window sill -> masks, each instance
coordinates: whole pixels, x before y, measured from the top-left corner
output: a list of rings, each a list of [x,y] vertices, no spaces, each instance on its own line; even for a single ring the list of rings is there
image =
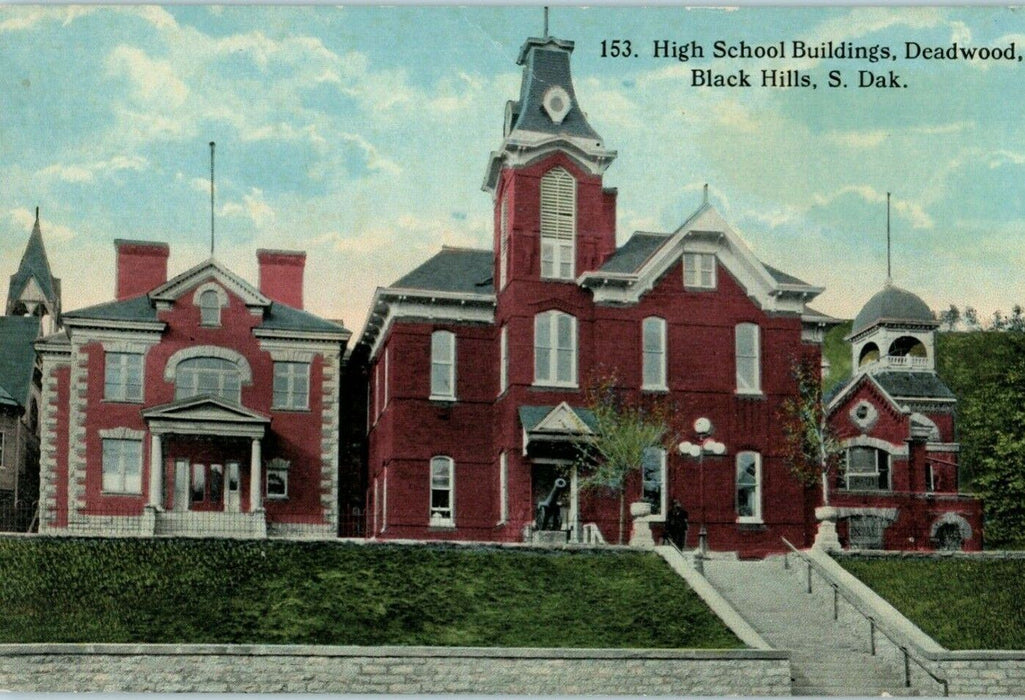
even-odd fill
[[[453,520],[431,520],[428,524],[429,529],[436,530],[454,530],[457,528]]]
[[[138,399],[124,399],[110,398],[104,397],[102,400],[103,403],[110,404],[118,404],[139,405],[144,403],[144,400],[142,398]]]
[[[760,399],[765,397],[765,395],[762,391],[758,390],[744,390],[738,389],[734,392],[736,396],[739,397],[755,399]]]
[[[269,494],[265,496],[265,500],[278,502],[287,501],[289,496],[285,495],[271,495]]]
[[[761,517],[747,516],[741,516],[743,517],[738,517],[736,521],[738,525],[764,525],[764,521]]]
[[[443,403],[455,403],[457,400],[455,396],[433,395],[433,394],[428,397],[429,401]]]
[[[669,393],[669,388],[665,385],[642,385],[641,391],[655,393]]]
[[[544,389],[561,389],[578,390],[580,386],[576,383],[565,383],[543,382],[535,381],[532,385],[533,388]]]
[[[701,285],[689,285],[685,283],[684,286],[685,291],[692,292],[712,292],[716,291],[717,287],[716,285],[707,286]]]
[[[311,409],[308,407],[298,408],[282,406],[273,406],[272,404],[271,410],[280,412],[301,413],[310,413]]]
[[[141,490],[137,492],[112,491],[104,490],[100,492],[102,496],[123,497],[137,497],[142,496]]]

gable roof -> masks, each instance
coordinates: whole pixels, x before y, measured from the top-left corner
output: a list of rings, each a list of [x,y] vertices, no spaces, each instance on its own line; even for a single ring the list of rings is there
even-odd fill
[[[522,405],[518,409],[521,424],[527,433],[539,430],[543,432],[553,432],[553,426],[568,417],[574,419],[590,432],[596,432],[598,428],[596,420],[592,410],[570,406],[565,402],[557,406],[544,406]],[[584,434],[583,430],[575,429],[555,432],[571,432],[575,434]]]
[[[16,405],[26,407],[29,396],[36,356],[33,344],[40,334],[41,320],[37,317],[21,317],[5,316],[0,318],[0,404]]]
[[[212,278],[244,300],[246,305],[252,307],[267,307],[272,301],[250,284],[231,271],[215,258],[210,258],[205,261],[177,275],[149,292],[148,296],[152,301],[172,302],[185,291],[193,287],[201,280],[207,277]]]
[[[896,399],[937,399],[956,400],[955,395],[936,374],[929,372],[901,371],[881,371],[870,374],[884,390]]]
[[[494,294],[493,271],[493,254],[491,250],[458,248],[445,246],[439,252],[425,262],[390,285],[390,289],[411,289],[461,293]]]
[[[8,297],[9,303],[20,296],[31,279],[35,279],[46,299],[53,301],[60,297],[60,280],[53,277],[42,238],[37,209],[35,222],[17,271],[10,279]]]
[[[346,338],[351,334],[343,325],[324,319],[309,312],[291,307],[279,302],[274,301],[270,305],[264,315],[263,321],[256,329],[327,333],[344,333]]]
[[[126,299],[103,303],[64,313],[65,320],[86,319],[113,321],[158,322],[156,309],[146,294]]]

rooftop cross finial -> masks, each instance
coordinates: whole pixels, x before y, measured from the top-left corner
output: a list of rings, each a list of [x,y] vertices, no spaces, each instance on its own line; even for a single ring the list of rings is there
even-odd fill
[[[210,204],[211,208],[210,215],[210,247],[211,257],[213,257],[215,245],[214,190],[214,164],[215,142],[211,141],[209,144],[210,148]]]
[[[892,285],[891,257],[891,237],[890,214],[890,200],[891,194],[887,191],[887,274],[886,285]]]
[[[39,224],[39,209],[38,205],[35,209],[35,225],[38,226]]]
[[[549,34],[549,7],[545,6],[543,9],[544,22],[543,31],[543,38],[548,38]]]
[[[705,183],[703,187],[703,205],[707,205],[709,201],[708,190],[708,183]]]

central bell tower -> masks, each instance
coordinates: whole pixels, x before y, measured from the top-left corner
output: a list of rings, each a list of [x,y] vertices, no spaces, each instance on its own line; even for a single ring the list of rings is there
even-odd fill
[[[519,99],[506,104],[502,145],[490,155],[482,189],[491,193],[494,201],[495,290],[500,296],[510,282],[521,280],[569,282],[600,266],[615,250],[615,190],[603,188],[602,176],[617,154],[606,149],[602,137],[592,128],[576,97],[569,64],[574,42],[547,36],[525,40],[516,63],[524,67]]]

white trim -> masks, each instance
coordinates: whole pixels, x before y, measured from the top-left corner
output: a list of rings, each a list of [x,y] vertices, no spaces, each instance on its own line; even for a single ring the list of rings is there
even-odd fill
[[[925,448],[927,452],[954,453],[960,453],[960,443],[954,443],[928,442]]]
[[[181,273],[150,292],[148,297],[155,302],[174,302],[185,292],[205,276],[230,290],[242,299],[247,307],[261,309],[270,305],[271,300],[251,285],[225,267],[213,257]]]
[[[509,196],[507,192],[502,195],[500,206],[499,243],[499,270],[498,277],[499,281],[498,288],[499,291],[504,290],[509,280],[509,259],[510,237],[508,211],[508,202]]]
[[[685,251],[682,255],[683,283],[685,290],[715,290],[717,286],[717,271],[718,263],[714,252]],[[687,262],[688,258],[694,259],[696,279],[688,283],[688,275]],[[710,281],[706,284],[702,282],[706,272],[710,273]],[[707,261],[711,261],[711,268],[708,272],[704,268]]]
[[[500,370],[499,397],[507,390],[509,385],[509,365],[510,359],[508,349],[508,325],[504,323],[500,330]]]
[[[387,507],[388,499],[388,468],[386,465],[382,471],[382,498],[381,521],[381,527],[380,531],[383,533],[387,530],[388,520],[388,511]]]
[[[903,445],[898,445],[876,438],[864,435],[860,435],[841,441],[841,446],[845,449],[849,447],[873,447],[888,452],[891,456],[902,457],[908,457],[908,447],[906,443]]]
[[[455,526],[455,464],[453,459],[446,455],[436,455],[429,460],[428,481],[428,521],[429,527],[437,527],[450,528]],[[434,472],[434,465],[436,461],[440,464],[447,465],[448,477],[448,508],[439,508],[436,515],[433,504],[433,498],[434,486],[433,482]],[[439,514],[444,510],[448,511],[448,517]]]
[[[383,404],[383,407],[386,408],[389,402],[389,383],[390,375],[389,368],[390,348],[386,346],[383,358],[384,364]]]
[[[221,286],[213,282],[208,282],[199,286],[193,295],[192,300],[193,305],[199,309],[200,315],[200,326],[209,327],[221,327],[221,310],[228,306],[229,300],[228,295]],[[203,295],[209,292],[213,292],[216,298],[217,305],[211,309],[216,309],[217,319],[210,321],[203,320],[203,313],[205,309],[202,303]]]
[[[143,440],[145,436],[145,431],[132,429],[125,427],[118,427],[116,428],[99,430],[98,433],[101,439]]]
[[[509,502],[508,483],[508,456],[506,450],[502,450],[499,455],[499,495],[500,499],[499,506],[499,518],[497,525],[504,525],[508,519]]]
[[[758,323],[742,322],[737,324],[734,329],[735,343],[735,367],[736,393],[748,395],[762,395],[762,373],[761,330]],[[753,329],[753,340],[754,355],[741,354],[741,330]],[[743,377],[741,370],[741,358],[749,362],[753,359],[754,363],[753,371],[754,377]]]

